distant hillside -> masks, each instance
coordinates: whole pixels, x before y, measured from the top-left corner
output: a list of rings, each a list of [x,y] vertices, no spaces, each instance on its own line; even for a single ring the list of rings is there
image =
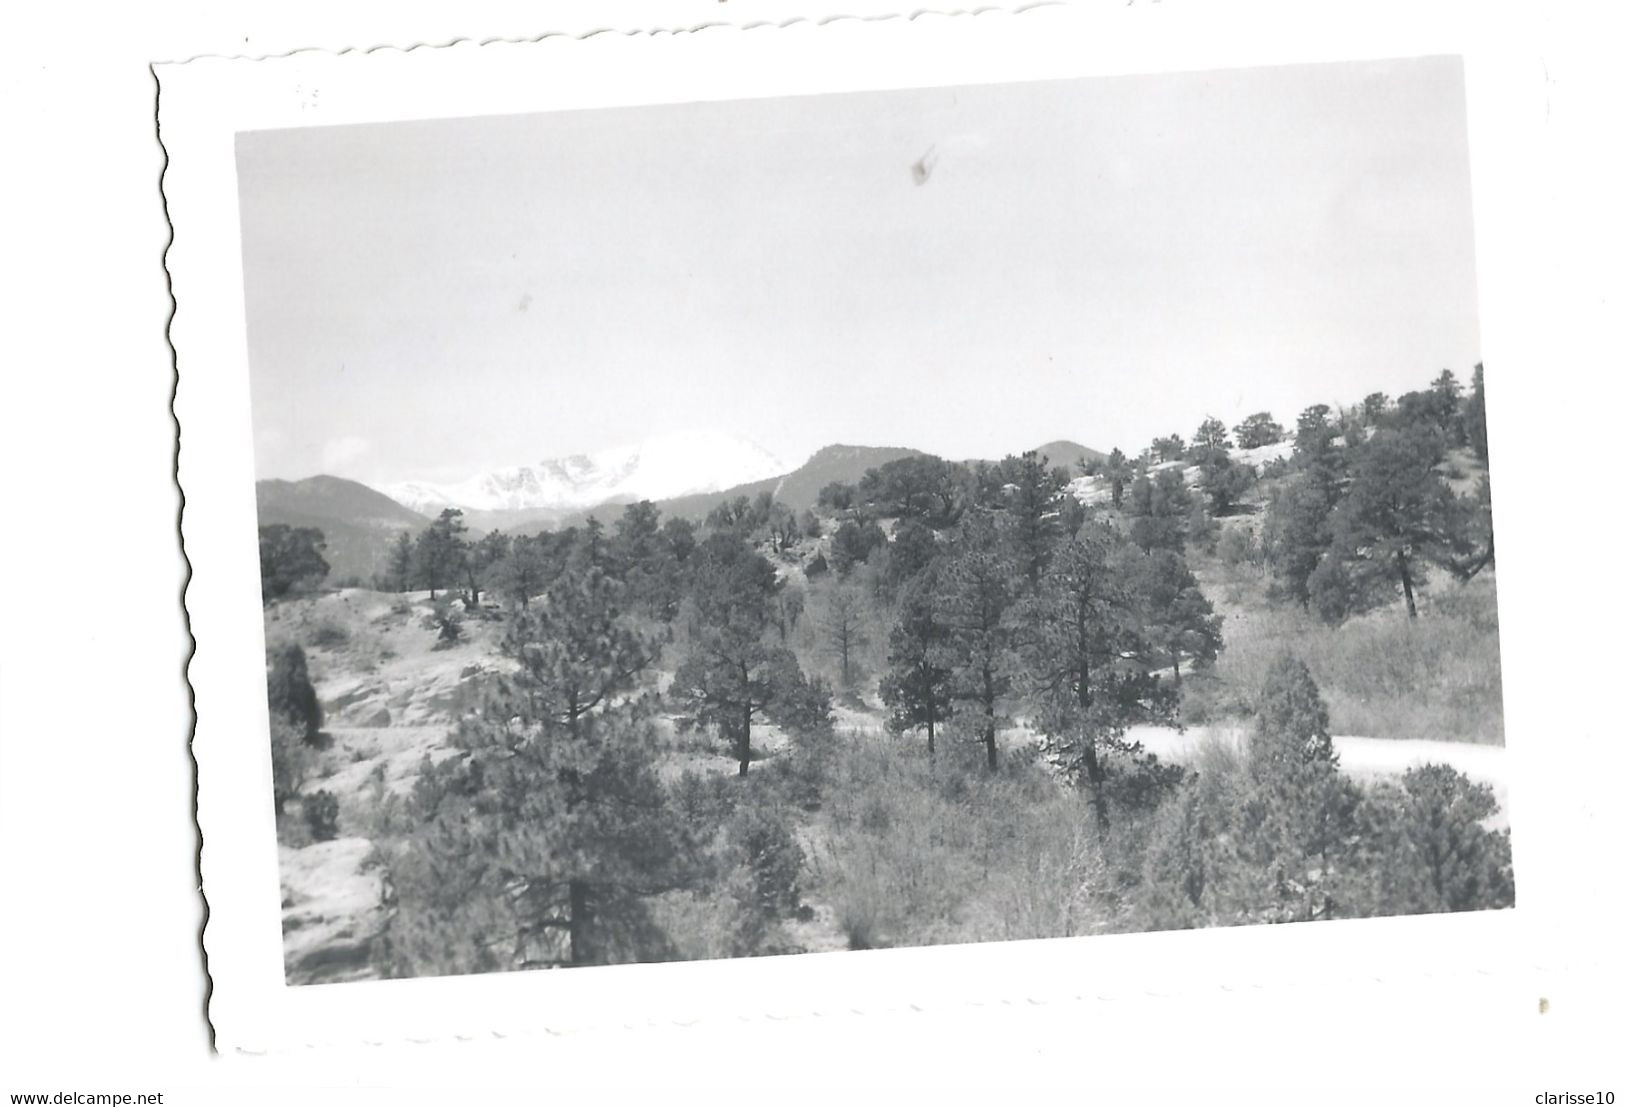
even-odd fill
[[[833,445],[821,449],[799,468],[783,476],[749,482],[717,492],[691,495],[656,501],[663,517],[680,517],[700,521],[720,503],[742,496],[753,498],[765,491],[773,492],[777,500],[799,512],[815,505],[818,493],[825,485],[835,481],[857,483],[866,471],[902,457],[919,455],[922,451],[906,448]],[[605,504],[593,509],[565,516],[551,524],[524,519],[516,525],[504,525],[482,512],[481,521],[487,525],[497,525],[523,533],[532,533],[545,527],[563,528],[584,523],[589,516],[594,516],[607,526],[612,526],[624,509],[624,504]]]
[[[1075,476],[1079,475],[1085,463],[1091,461],[1105,462],[1107,455],[1102,452],[1069,440],[1056,440],[1037,447],[1035,452],[1047,457],[1051,466],[1065,466],[1070,468]],[[989,458],[987,459],[968,459],[963,463],[973,466],[982,462],[992,464],[1003,458]]]
[[[701,519],[720,503],[741,496],[753,498],[765,490],[773,492],[775,499],[798,512],[813,507],[822,488],[832,482],[857,483],[866,471],[899,458],[918,455],[920,451],[908,448],[832,445],[821,449],[799,468],[782,476],[743,484],[715,493],[688,496],[662,501],[659,505],[665,515]]]
[[[1081,473],[1083,466],[1089,462],[1104,462],[1107,457],[1105,453],[1068,440],[1057,440],[1045,444],[1037,448],[1037,452],[1042,455],[1047,455],[1052,466],[1066,466],[1072,469],[1075,476]]]
[[[832,482],[857,483],[868,470],[901,458],[920,455],[921,451],[909,448],[832,445],[819,450],[804,465],[779,480],[775,488],[775,498],[798,511],[814,506],[820,489]]]
[[[357,574],[365,580],[386,567],[388,546],[400,529],[420,530],[430,519],[365,486],[334,477],[315,477],[301,482],[267,481],[259,484],[262,521],[321,527],[328,536],[334,578]],[[820,489],[833,482],[858,483],[867,471],[901,458],[922,455],[922,451],[904,447],[837,445],[823,447],[799,468],[786,474],[732,486],[721,491],[692,494],[655,501],[663,516],[701,520],[722,502],[742,496],[753,498],[765,491],[797,512],[814,507]],[[612,502],[574,511],[545,507],[487,510],[463,509],[471,535],[498,529],[510,534],[531,534],[583,525],[590,516],[611,528],[624,510],[626,502]],[[1082,461],[1105,458],[1100,452],[1070,441],[1055,441],[1038,448],[1054,464],[1081,468]]]
[[[354,576],[367,580],[386,569],[389,549],[401,531],[418,532],[430,520],[360,482],[322,475],[298,481],[268,480],[256,482],[256,493],[260,525],[282,524],[321,529],[328,545],[324,555],[331,568],[329,581]]]

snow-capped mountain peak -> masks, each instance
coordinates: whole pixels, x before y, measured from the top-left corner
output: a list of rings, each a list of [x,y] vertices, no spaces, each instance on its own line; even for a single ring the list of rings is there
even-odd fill
[[[479,473],[456,483],[403,482],[383,488],[384,492],[403,505],[428,514],[447,506],[480,511],[535,509],[579,510],[603,504],[666,499],[689,494],[712,492],[784,474],[788,469],[774,456],[753,443],[715,430],[692,430],[654,437],[639,443],[596,452],[552,458],[531,464]]]

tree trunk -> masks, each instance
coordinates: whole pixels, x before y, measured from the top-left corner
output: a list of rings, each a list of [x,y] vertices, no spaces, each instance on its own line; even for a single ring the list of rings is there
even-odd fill
[[[987,720],[983,738],[986,748],[987,766],[990,772],[997,770],[996,724],[994,716],[996,697],[993,686],[991,668],[984,664],[983,671],[984,684],[982,701]]]
[[[740,665],[742,684],[746,700],[741,710],[740,730],[736,737],[738,745],[737,754],[739,760],[738,777],[747,776],[751,758],[751,740],[750,731],[752,707],[749,701],[749,684],[748,665],[742,661]]]
[[[1103,838],[1109,831],[1110,825],[1104,791],[1105,772],[1100,762],[1095,738],[1091,735],[1085,738],[1083,748],[1083,761],[1098,829]]]
[[[1177,648],[1170,649],[1173,665],[1174,684],[1177,689],[1181,684],[1181,674],[1179,662],[1179,652]]]
[[[584,881],[572,879],[569,883],[570,915],[569,920],[570,963],[576,965],[592,964],[596,958],[591,946],[591,929],[592,923],[589,902],[589,885]]]
[[[1087,777],[1091,784],[1098,785],[1104,780],[1105,774],[1099,759],[1095,738],[1091,736],[1084,739],[1082,757]]]
[[[1409,618],[1413,620],[1417,618],[1417,610],[1414,595],[1412,578],[1407,557],[1402,553],[1398,558],[1398,567]]]
[[[927,747],[928,757],[934,758],[934,719],[928,716],[927,721]]]

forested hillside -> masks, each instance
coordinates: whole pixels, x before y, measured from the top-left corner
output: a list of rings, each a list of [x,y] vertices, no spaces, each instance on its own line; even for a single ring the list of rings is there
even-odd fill
[[[361,483],[330,476],[317,476],[298,481],[264,480],[256,484],[257,509],[260,526],[281,525],[291,528],[311,528],[321,531],[332,580],[368,581],[385,569],[390,542],[400,533],[420,531],[429,519]]]
[[[1166,435],[1133,454],[1078,452],[1078,471],[1037,452],[966,464],[904,450],[795,496],[778,487],[720,499],[697,521],[646,503],[539,535],[471,534],[456,509],[396,538],[373,589],[325,590],[321,532],[261,530],[279,821],[284,853],[291,979],[462,972],[1498,907],[1512,902],[1510,856],[1491,787],[1439,762],[1361,778],[1342,769],[1338,737],[1501,742],[1491,502],[1481,366],[1468,391],[1447,371],[1422,391],[1299,412],[1290,430],[1265,411]],[[341,958],[321,938],[330,884],[364,878],[379,888]],[[1160,759],[1146,740],[1194,724],[1242,731],[1243,741],[1202,741],[1188,757]]]

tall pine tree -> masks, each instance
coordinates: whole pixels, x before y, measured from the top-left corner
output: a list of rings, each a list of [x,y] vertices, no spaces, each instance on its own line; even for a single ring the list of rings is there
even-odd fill
[[[896,732],[925,728],[928,755],[934,756],[936,732],[953,711],[952,685],[953,675],[950,635],[935,569],[927,569],[905,587],[899,598],[896,622],[889,636],[888,672],[880,683],[880,697],[890,710],[887,727]]]
[[[567,571],[541,602],[511,619],[502,649],[517,664],[514,675],[493,692],[482,713],[465,718],[453,742],[458,753],[437,763],[425,758],[410,806],[415,825],[404,849],[391,859],[398,909],[390,940],[397,971],[417,973],[595,964],[669,956],[669,944],[649,916],[644,901],[693,880],[689,844],[655,774],[656,745],[636,689],[656,653],[653,642],[628,628],[621,611],[624,588],[595,567]]]

